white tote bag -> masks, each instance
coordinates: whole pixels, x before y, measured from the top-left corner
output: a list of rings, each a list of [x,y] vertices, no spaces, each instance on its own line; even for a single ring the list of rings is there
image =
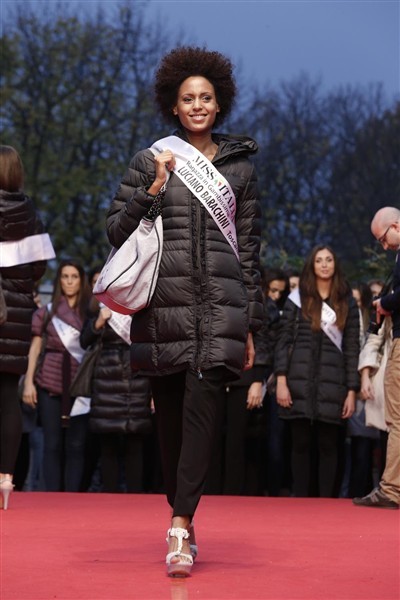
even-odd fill
[[[147,216],[142,218],[138,227],[129,237],[119,249],[112,249],[93,289],[93,294],[111,310],[126,315],[133,314],[145,308],[149,305],[156,286],[162,253],[163,237],[163,227],[161,213],[164,191],[158,195]]]

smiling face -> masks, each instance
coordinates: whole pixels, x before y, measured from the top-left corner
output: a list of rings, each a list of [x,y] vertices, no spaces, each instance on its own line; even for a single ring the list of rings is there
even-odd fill
[[[206,133],[211,131],[215,121],[217,113],[220,111],[216,98],[214,87],[206,78],[199,76],[193,76],[186,79],[179,88],[178,92],[177,103],[173,108],[173,114],[178,117],[184,129],[192,133]]]
[[[325,281],[331,280],[335,272],[335,262],[333,254],[327,249],[322,249],[316,253],[314,261],[314,271],[316,278]]]

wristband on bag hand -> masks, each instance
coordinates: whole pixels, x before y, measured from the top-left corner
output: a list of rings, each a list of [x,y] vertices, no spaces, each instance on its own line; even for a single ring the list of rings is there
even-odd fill
[[[146,216],[144,217],[146,220],[153,221],[161,214],[162,206],[165,195],[165,187],[162,187],[156,195],[151,207],[148,212]]]

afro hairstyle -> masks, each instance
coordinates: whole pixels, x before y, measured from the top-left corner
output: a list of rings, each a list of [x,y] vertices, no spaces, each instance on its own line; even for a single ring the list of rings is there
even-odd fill
[[[235,80],[233,76],[233,65],[229,59],[217,51],[209,51],[204,48],[187,46],[175,48],[162,59],[155,76],[155,99],[166,121],[176,125],[179,120],[172,111],[177,101],[179,88],[186,79],[193,76],[202,76],[212,83],[220,110],[216,117],[215,125],[220,125],[231,111],[234,104],[237,90]]]

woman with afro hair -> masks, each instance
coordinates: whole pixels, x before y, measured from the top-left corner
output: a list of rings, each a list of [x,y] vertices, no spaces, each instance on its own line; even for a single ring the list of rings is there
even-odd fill
[[[257,151],[257,145],[252,139],[213,132],[231,111],[236,93],[231,61],[220,53],[196,47],[180,47],[171,51],[162,59],[155,77],[155,98],[162,115],[174,128],[174,132],[156,152],[149,149],[142,150],[133,157],[114,197],[107,216],[107,235],[113,247],[120,247],[147,213],[166,183],[166,190],[162,201],[163,249],[157,285],[150,306],[133,316],[131,330],[131,364],[133,371],[150,377],[156,416],[164,480],[168,502],[172,509],[172,522],[167,534],[168,552],[166,560],[168,575],[185,577],[190,574],[197,549],[194,536],[193,517],[204,489],[216,431],[221,421],[226,382],[240,376],[241,371],[252,366],[254,357],[253,332],[261,327],[263,312],[259,264],[260,226],[261,214],[255,171],[249,157]],[[171,150],[169,144],[175,148],[189,145],[208,180],[207,187],[196,181],[197,194],[182,175],[185,170],[178,167],[178,153]],[[229,191],[230,206],[235,205],[232,220],[236,241],[224,233],[218,220],[223,206],[209,199],[206,207],[198,192],[218,186],[221,193]]]

